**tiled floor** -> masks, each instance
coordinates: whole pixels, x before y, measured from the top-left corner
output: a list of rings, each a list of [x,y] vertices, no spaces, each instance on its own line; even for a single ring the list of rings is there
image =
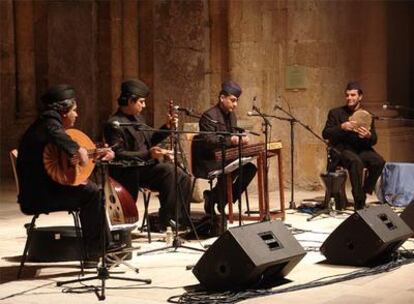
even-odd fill
[[[77,283],[62,287],[55,286],[57,281],[78,278],[78,264],[74,262],[48,263],[27,263],[22,280],[16,280],[18,265],[26,238],[23,226],[31,218],[21,214],[15,201],[15,189],[12,183],[2,184],[0,195],[0,299],[2,303],[98,303],[95,293],[81,288],[82,284]],[[140,256],[133,255],[131,263],[140,269],[139,275],[124,266],[117,267],[114,275],[124,278],[151,278],[152,284],[148,284],[111,279],[106,281],[106,303],[166,303],[170,297],[180,295],[198,285],[198,281],[191,271],[186,270],[186,266],[195,264],[202,254],[188,249],[179,248],[175,250],[164,250]],[[324,286],[245,300],[243,303],[333,303],[337,304],[346,303],[414,303],[414,264],[409,264],[392,271]],[[308,215],[288,210],[285,223],[294,228],[312,231],[296,234],[297,230],[292,230],[303,247],[309,250],[305,257],[285,278],[291,281],[281,286],[274,287],[273,292],[289,287],[294,287],[318,279],[338,274],[345,274],[362,268],[330,265],[324,262],[324,257],[316,250],[327,236],[345,219],[346,215],[336,217],[320,218],[307,222]],[[41,217],[37,226],[71,224],[72,218],[65,213],[56,213]],[[149,245],[144,235],[134,234],[133,245],[140,246],[142,250],[165,247],[162,235],[154,234],[155,240]],[[322,192],[312,192],[296,191],[295,196],[297,203],[306,198],[320,197]],[[101,286],[101,280],[87,281],[84,285]],[[404,243],[404,248],[414,248],[413,238]],[[201,248],[198,241],[188,241],[185,245]],[[201,244],[211,244],[216,239],[201,240]],[[96,269],[87,270],[87,277],[95,275]],[[192,210],[202,210],[202,205],[193,204]],[[257,198],[251,195],[251,204],[257,203]],[[285,195],[288,199],[291,195],[286,191]],[[76,287],[70,293],[68,287]]]

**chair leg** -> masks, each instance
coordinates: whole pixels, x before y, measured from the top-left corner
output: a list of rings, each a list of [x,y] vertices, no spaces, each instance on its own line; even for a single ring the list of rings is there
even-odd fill
[[[151,243],[151,231],[150,222],[148,216],[148,209],[149,203],[151,196],[151,192],[143,192],[144,208],[144,212],[142,224],[140,230],[142,232],[146,224],[148,240],[148,242]]]
[[[247,211],[247,215],[250,216],[250,208],[249,201],[248,190],[246,186],[245,193],[246,205]]]
[[[82,277],[84,274],[84,262],[86,258],[86,254],[81,230],[79,214],[79,211],[71,211],[70,213],[72,214],[74,221],[75,231],[78,244],[81,273]]]
[[[37,214],[33,216],[33,217],[30,224],[29,229],[27,232],[27,238],[24,250],[22,256],[21,260],[20,265],[17,276],[17,279],[20,279],[23,268],[26,261],[29,248],[31,243],[33,230],[34,230],[35,224],[36,221],[39,216],[39,214]]]

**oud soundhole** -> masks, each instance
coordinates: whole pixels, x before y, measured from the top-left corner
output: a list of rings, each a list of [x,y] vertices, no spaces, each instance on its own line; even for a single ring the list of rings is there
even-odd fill
[[[115,204],[116,201],[114,195],[110,195],[109,198],[110,202],[113,204]]]

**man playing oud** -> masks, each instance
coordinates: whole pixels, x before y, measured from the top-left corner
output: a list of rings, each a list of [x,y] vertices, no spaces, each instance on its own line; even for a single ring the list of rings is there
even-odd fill
[[[17,168],[19,187],[18,202],[23,213],[28,214],[45,213],[57,211],[69,211],[80,210],[80,218],[84,241],[87,249],[88,258],[94,258],[99,255],[101,251],[100,244],[102,229],[101,230],[102,209],[98,186],[89,180],[77,186],[59,184],[47,171],[44,162],[44,151],[46,146],[53,145],[60,151],[64,152],[72,162],[72,166],[85,166],[89,161],[88,152],[68,135],[65,130],[73,127],[78,116],[75,90],[69,85],[61,84],[50,87],[41,99],[45,109],[38,118],[28,129],[23,136],[18,149]],[[115,152],[106,148],[99,157],[103,160],[112,160]]]

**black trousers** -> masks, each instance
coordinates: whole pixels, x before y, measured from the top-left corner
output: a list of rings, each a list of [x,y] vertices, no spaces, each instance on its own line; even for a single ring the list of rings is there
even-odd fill
[[[111,170],[111,176],[125,187],[135,200],[138,196],[139,187],[143,187],[159,192],[159,198],[160,204],[159,215],[161,223],[165,225],[169,225],[169,219],[175,220],[176,207],[178,202],[178,217],[181,222],[186,220],[183,213],[184,206],[189,213],[191,194],[191,177],[179,167],[177,169],[177,176],[178,192],[176,196],[175,167],[173,163],[167,162],[139,167]]]
[[[367,150],[359,152],[344,149],[340,155],[340,165],[347,169],[349,173],[352,189],[352,193],[354,200],[356,210],[361,209],[365,206],[366,197],[366,193],[371,194],[375,187],[376,182],[381,174],[386,161],[376,152],[373,150]],[[368,170],[368,174],[364,182],[363,171],[364,167]]]
[[[250,183],[254,177],[257,171],[257,169],[255,165],[251,163],[248,163],[242,166],[242,173],[241,192],[240,189],[240,169],[237,169],[231,173],[233,182],[232,191],[233,199],[233,203],[239,200],[240,197]],[[211,191],[210,198],[213,203],[222,204],[224,207],[227,203],[226,198],[226,179],[224,176],[220,176],[215,186]]]

